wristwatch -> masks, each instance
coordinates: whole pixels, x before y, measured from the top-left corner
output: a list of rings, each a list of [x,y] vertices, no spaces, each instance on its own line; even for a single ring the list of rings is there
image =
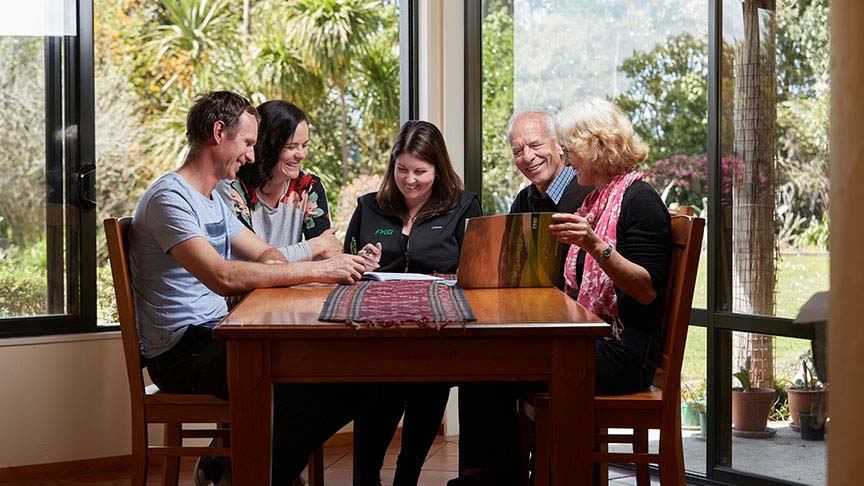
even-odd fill
[[[613,250],[613,246],[610,244],[601,252],[601,256],[603,260],[608,260],[611,256]]]

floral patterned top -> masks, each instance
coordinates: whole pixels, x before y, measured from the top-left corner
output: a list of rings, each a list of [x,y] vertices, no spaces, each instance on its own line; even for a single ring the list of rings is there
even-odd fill
[[[284,254],[288,261],[307,261],[313,258],[312,250],[305,241],[318,236],[331,226],[325,190],[319,178],[311,174],[306,174],[301,171],[297,178],[289,181],[285,193],[280,199],[276,207],[271,207],[259,197],[258,191],[248,187],[239,180],[220,182],[216,191],[234,211],[239,220],[247,227]]]
[[[326,193],[319,177],[313,174],[307,174],[300,170],[299,176],[289,182],[286,192],[279,200],[279,204],[288,204],[299,209],[305,207],[303,222],[303,236],[307,240],[318,236],[331,226]],[[251,230],[255,231],[252,224],[252,212],[256,211],[262,203],[258,198],[256,191],[248,188],[238,179],[230,183],[233,208],[239,220]]]

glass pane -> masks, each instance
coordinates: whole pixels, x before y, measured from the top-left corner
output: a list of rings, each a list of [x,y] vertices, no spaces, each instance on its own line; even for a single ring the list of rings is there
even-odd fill
[[[723,34],[721,140],[723,183],[724,248],[720,249],[724,269],[720,284],[720,309],[740,313],[794,318],[803,304],[814,292],[828,289],[828,101],[829,93],[827,0],[815,0],[804,2],[777,2],[776,10],[757,8],[758,2],[724,1]]]
[[[65,47],[62,37],[7,35],[4,30],[0,35],[0,102],[5,108],[5,114],[0,121],[0,129],[5,135],[0,145],[0,271],[0,317],[19,317],[49,314],[75,314],[79,313],[78,248],[78,214],[74,204],[76,197],[74,185],[77,163],[77,127],[64,101],[64,92],[69,89],[64,74]],[[26,17],[28,12],[15,12]]]
[[[527,182],[514,167],[507,137],[507,122],[513,110],[538,106],[554,111],[587,96],[605,97],[614,101],[632,117],[636,129],[649,145],[650,156],[643,168],[649,180],[663,195],[668,205],[687,204],[695,206],[697,214],[705,208],[707,117],[707,3],[700,0],[677,2],[621,0],[603,1],[483,0],[483,207],[487,213],[507,212],[514,196]]]
[[[721,271],[718,279],[719,309],[739,313],[795,318],[802,304],[815,292],[828,289],[828,99],[829,93],[827,0],[771,3],[724,1],[722,62],[720,68],[722,88],[721,131],[723,244],[719,250]],[[740,397],[754,398],[756,394],[733,393],[733,402],[733,430],[733,467],[807,484],[825,484],[824,442],[804,442],[782,422],[742,426],[734,423],[755,407],[740,405]],[[798,356],[808,347],[805,341],[744,333],[733,333],[732,366],[739,378],[733,385],[742,385],[741,377],[766,390],[766,400],[786,401],[785,390],[802,366]],[[784,418],[782,413],[775,413],[774,418]]]
[[[773,342],[773,352],[770,358],[775,381],[774,387],[745,392],[739,391],[741,384],[741,374],[737,374],[733,384],[732,402],[732,466],[736,469],[803,484],[814,485],[826,485],[827,459],[826,440],[804,440],[812,432],[809,425],[817,423],[823,426],[827,411],[827,393],[822,387],[809,353],[811,344],[806,340],[761,335],[757,337]],[[799,411],[814,414],[814,420],[804,417],[806,430],[801,432]],[[807,379],[805,380],[802,361],[807,365]]]
[[[216,89],[232,90],[248,97],[256,105],[273,98],[290,101],[305,111],[310,121],[310,146],[302,170],[321,176],[327,194],[330,215],[336,226],[344,229],[360,195],[377,189],[399,122],[399,83],[398,0],[337,2],[320,17],[307,7],[315,3],[283,0],[261,0],[253,2],[180,2],[177,11],[168,11],[160,2],[117,2],[113,0],[94,0],[97,186],[99,223],[106,217],[131,216],[142,193],[159,175],[175,169],[185,158],[185,117],[197,94]],[[98,317],[100,324],[115,324],[117,319],[103,233],[98,232]],[[285,27],[304,18],[316,27],[308,39],[290,33],[300,30]],[[210,16],[193,14],[205,4]]]
[[[684,450],[685,470],[705,475],[706,471],[706,450],[707,428],[706,418],[707,406],[707,329],[702,327],[694,327],[689,328],[682,369],[681,380],[682,384],[681,393],[681,406],[682,443]]]

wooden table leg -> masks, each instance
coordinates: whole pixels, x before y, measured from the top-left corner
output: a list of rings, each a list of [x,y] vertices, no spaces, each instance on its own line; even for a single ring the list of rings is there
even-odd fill
[[[594,367],[594,340],[564,338],[557,341],[554,350],[555,355],[552,379],[550,385],[550,417],[553,443],[551,482],[552,486],[590,486],[593,482],[594,408],[593,403],[595,374]]]
[[[272,384],[270,380],[269,357],[270,345],[264,342],[243,340],[228,340],[227,347],[228,378],[230,401],[230,431],[233,486],[254,486],[269,485],[271,481],[272,423]]]

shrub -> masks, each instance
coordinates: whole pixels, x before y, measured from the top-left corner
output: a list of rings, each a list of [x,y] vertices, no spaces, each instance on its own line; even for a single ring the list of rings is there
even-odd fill
[[[17,262],[1,261],[0,266],[0,286],[3,290],[0,294],[0,317],[29,316],[46,313],[47,291],[47,280],[44,270],[21,265]]]
[[[706,154],[695,154],[691,156],[680,154],[646,164],[643,168],[646,180],[665,197],[664,202],[668,205],[675,203],[679,205],[688,205],[704,209],[704,202],[707,198],[707,168],[708,158]],[[743,164],[741,160],[730,155],[721,159],[721,169],[723,174],[722,185],[722,196],[727,196],[731,195],[733,174],[740,173]]]

